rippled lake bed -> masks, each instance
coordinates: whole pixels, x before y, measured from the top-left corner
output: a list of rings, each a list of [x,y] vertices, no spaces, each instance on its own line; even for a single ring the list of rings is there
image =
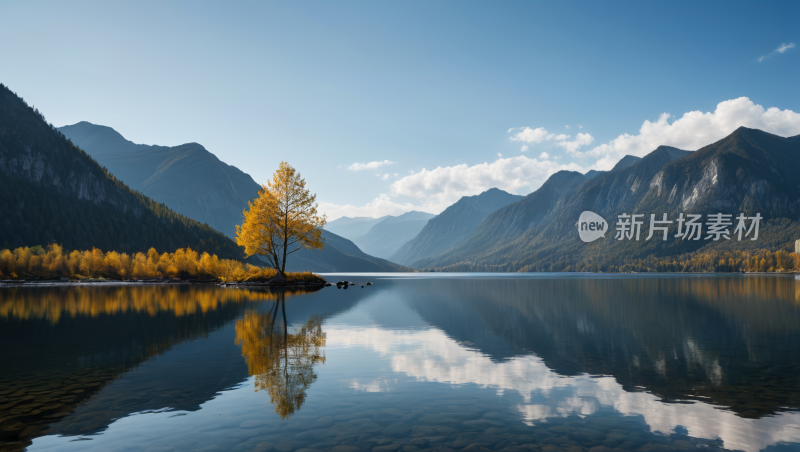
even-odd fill
[[[204,285],[0,287],[0,450],[59,451],[323,451],[350,452],[483,451],[602,452],[614,450],[800,450],[800,281],[790,276],[733,275],[435,274],[324,274],[329,281],[374,282],[364,288],[272,291]]]

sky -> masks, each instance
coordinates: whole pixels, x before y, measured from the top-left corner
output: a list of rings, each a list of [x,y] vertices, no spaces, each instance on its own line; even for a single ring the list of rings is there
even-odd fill
[[[257,183],[265,183],[283,160],[299,170],[330,220],[340,217],[397,215],[414,209],[436,214],[459,199],[496,187],[522,196],[532,192],[557,170],[607,170],[626,154],[642,156],[663,144],[693,151],[720,139],[742,125],[788,137],[800,132],[800,2],[514,2],[436,1],[154,2],[36,2],[0,1],[0,81],[41,111],[56,127],[86,121],[111,127],[133,142],[171,146],[196,141],[225,162],[250,174]]]

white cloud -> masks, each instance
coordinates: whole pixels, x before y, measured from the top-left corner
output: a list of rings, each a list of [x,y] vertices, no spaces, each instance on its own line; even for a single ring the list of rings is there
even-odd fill
[[[586,133],[578,133],[573,141],[568,141],[569,135],[559,141],[556,142],[556,145],[561,147],[565,149],[568,153],[575,153],[580,147],[588,145],[594,142],[594,138],[590,134]]]
[[[533,144],[540,143],[547,141],[554,141],[556,145],[561,147],[570,153],[575,153],[580,147],[591,144],[595,139],[588,133],[579,133],[574,140],[570,141],[571,136],[563,133],[558,135],[548,132],[542,127],[532,129],[528,127],[523,128],[513,128],[508,130],[509,133],[516,132],[510,138],[511,141],[520,141]],[[527,145],[523,145],[520,151],[524,152],[529,149]]]
[[[611,169],[625,154],[644,156],[662,144],[693,151],[721,139],[741,126],[759,129],[782,136],[800,135],[800,114],[789,110],[781,110],[774,107],[766,109],[744,97],[719,103],[713,112],[691,111],[670,123],[671,114],[664,113],[654,123],[646,119],[636,135],[624,134],[584,152],[578,151],[581,147],[591,145],[595,140],[589,133],[578,133],[574,138],[565,134],[553,134],[541,127],[534,129],[528,127],[508,129],[511,141],[524,142],[523,149],[527,152],[534,144],[548,141],[566,151],[565,159],[567,163],[572,156],[584,158],[586,163],[559,164],[561,155],[542,152],[537,159],[521,155],[504,159],[500,153],[494,162],[474,165],[461,164],[420,171],[409,170],[407,175],[394,181],[391,185],[389,193],[383,193],[364,206],[342,205],[321,202],[320,207],[332,220],[342,216],[369,216],[396,215],[412,210],[420,210],[432,213],[440,212],[463,196],[475,195],[494,187],[517,194],[526,194],[536,189],[551,175],[560,170],[572,170],[584,173],[591,168],[601,170]],[[356,165],[391,164],[395,162],[384,161]]]
[[[381,180],[388,180],[388,179],[390,175],[387,173],[382,176],[381,175]]]
[[[782,54],[788,50],[795,47],[795,43],[784,43],[780,45],[780,46],[770,53],[766,55],[759,57],[757,61],[761,62],[766,59],[772,57],[775,53],[779,53]]]
[[[517,131],[510,139],[512,141],[518,141],[528,143],[540,143],[551,139],[555,136],[549,133],[542,127],[532,129],[528,126],[523,128],[511,128],[506,132],[511,133]]]
[[[569,129],[571,127],[569,125],[565,125],[565,128]]]
[[[351,171],[372,170],[379,168],[383,166],[392,165],[398,163],[388,160],[382,161],[376,161],[365,163],[354,163],[346,168]]]
[[[525,152],[530,149],[529,148],[527,145],[522,145],[520,149],[520,152]]]
[[[789,110],[781,110],[775,107],[767,109],[752,102],[747,96],[739,98],[720,102],[714,111],[705,113],[698,111],[687,112],[680,118],[670,123],[671,114],[663,113],[656,122],[645,120],[637,135],[623,134],[607,143],[598,146],[584,153],[584,155],[598,158],[594,169],[605,170],[611,169],[624,155],[644,156],[662,144],[686,150],[695,150],[724,138],[740,126],[759,129],[782,136],[791,136],[800,134],[800,114]]]
[[[369,203],[360,207],[321,202],[320,211],[327,214],[329,221],[344,216],[366,216],[377,217],[385,215],[397,215],[412,210],[418,210],[437,214],[464,196],[476,195],[491,188],[498,188],[512,193],[526,194],[536,189],[553,174],[561,170],[585,172],[589,169],[575,163],[565,164],[521,156],[506,158],[499,158],[494,161],[470,166],[466,164],[444,167],[438,167],[432,170],[423,169],[395,181],[390,185],[390,194],[383,193]],[[398,197],[414,198],[415,202],[397,202]]]
[[[508,158],[501,158],[489,163],[484,163],[471,166],[465,164],[445,167],[438,167],[432,170],[423,169],[417,173],[403,178],[393,183],[390,188],[392,196],[405,196],[421,200],[427,211],[438,213],[462,197],[477,194],[494,187],[514,193],[526,194],[532,190],[537,188],[551,175],[560,170],[582,171],[582,167],[574,163],[563,165],[524,156],[517,156]]]
[[[498,152],[497,155],[498,158],[502,159],[502,157],[503,157],[501,153]]]
[[[583,127],[583,126],[579,124],[576,126],[580,129],[584,128]]]
[[[326,214],[329,222],[344,216],[357,217],[355,216],[378,217],[388,215],[400,215],[412,210],[420,210],[420,207],[411,203],[401,203],[393,201],[388,194],[381,193],[372,201],[362,206],[356,206],[348,204],[343,205],[326,202],[319,202],[319,211]]]

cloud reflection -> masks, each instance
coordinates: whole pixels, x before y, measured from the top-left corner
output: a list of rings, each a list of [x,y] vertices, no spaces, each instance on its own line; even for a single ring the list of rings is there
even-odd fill
[[[388,330],[375,327],[361,327],[331,325],[326,331],[328,335],[328,345],[332,347],[361,347],[373,350],[390,359],[392,370],[423,381],[457,385],[473,384],[502,391],[515,391],[522,396],[523,402],[517,406],[525,423],[546,422],[548,418],[576,415],[586,416],[594,414],[602,407],[611,407],[622,415],[642,416],[653,432],[674,433],[677,426],[686,427],[690,436],[708,439],[721,438],[726,448],[755,452],[778,442],[800,442],[800,416],[793,412],[785,412],[756,419],[747,419],[716,406],[700,402],[688,404],[665,403],[649,392],[628,392],[611,376],[593,377],[586,374],[569,377],[561,376],[550,370],[539,357],[531,355],[521,356],[498,362],[475,350],[465,348],[438,329],[416,330]],[[383,380],[378,386],[361,383],[358,389],[374,388],[387,391],[389,381]]]

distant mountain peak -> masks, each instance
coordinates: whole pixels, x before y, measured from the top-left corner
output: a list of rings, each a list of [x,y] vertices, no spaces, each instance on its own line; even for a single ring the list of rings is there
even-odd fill
[[[626,155],[613,167],[611,171],[619,171],[630,167],[637,163],[642,158],[636,156],[630,155]]]

